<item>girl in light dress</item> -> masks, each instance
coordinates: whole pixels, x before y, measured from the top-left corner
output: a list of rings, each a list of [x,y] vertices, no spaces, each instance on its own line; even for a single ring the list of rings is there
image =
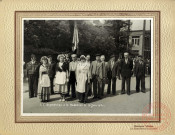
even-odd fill
[[[79,100],[79,102],[84,103],[86,103],[87,93],[87,86],[89,82],[90,84],[89,72],[90,74],[90,64],[86,62],[86,59],[84,55],[81,55],[80,58],[80,62],[78,63],[76,71],[77,85],[76,89],[78,98]]]
[[[68,78],[68,69],[66,63],[64,61],[65,58],[64,55],[58,55],[57,59],[58,61],[57,65],[56,63],[55,73],[56,71],[55,80],[55,91],[58,91],[60,93],[61,97],[60,101],[65,101],[65,97],[66,93],[65,88],[67,86]]]
[[[42,64],[40,65],[39,72],[39,78],[38,89],[38,93],[39,97],[41,100],[41,102],[48,102],[50,98],[50,79],[48,75],[48,60],[46,56],[42,56],[44,57],[41,57],[41,62]]]

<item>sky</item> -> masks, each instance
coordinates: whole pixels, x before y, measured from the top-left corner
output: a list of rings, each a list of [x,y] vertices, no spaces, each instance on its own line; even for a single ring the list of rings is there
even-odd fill
[[[131,20],[132,24],[131,26],[131,30],[143,30],[143,20]],[[146,20],[146,25],[145,30],[150,30],[150,20]]]

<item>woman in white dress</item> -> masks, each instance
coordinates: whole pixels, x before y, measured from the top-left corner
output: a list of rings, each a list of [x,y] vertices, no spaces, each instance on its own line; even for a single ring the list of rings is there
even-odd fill
[[[57,60],[58,58],[58,63],[56,64],[55,71],[56,72],[55,79],[55,91],[59,91],[57,92],[60,93],[61,97],[60,101],[65,101],[65,93],[66,95],[65,87],[67,86],[68,78],[68,69],[66,63],[64,61],[64,55],[58,55]]]
[[[50,98],[50,80],[48,74],[48,60],[46,56],[44,56],[41,58],[41,62],[42,64],[40,65],[39,72],[39,79],[38,83],[39,81],[38,86],[38,94],[41,100],[41,102],[48,102]]]
[[[87,84],[90,83],[89,75],[90,71],[89,70],[90,66],[86,61],[86,59],[84,55],[81,55],[80,58],[80,62],[78,63],[76,71],[77,85],[76,89],[78,98],[79,100],[79,102],[86,103],[86,96],[87,88]]]

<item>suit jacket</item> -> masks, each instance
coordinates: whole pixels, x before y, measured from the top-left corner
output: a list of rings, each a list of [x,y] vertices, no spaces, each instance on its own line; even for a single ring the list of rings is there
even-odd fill
[[[51,64],[48,64],[48,74],[50,78],[54,78],[55,74],[55,70],[56,64],[55,62],[51,62]]]
[[[115,61],[112,69],[111,68],[112,64],[111,66],[112,62],[111,61],[112,60],[108,61],[107,68],[107,73],[106,71],[108,79],[115,78],[117,76],[119,76],[119,62],[117,61]]]
[[[145,67],[145,62],[142,61],[142,64],[139,63],[139,61],[135,63],[134,74],[135,72],[136,77],[146,76],[145,75],[145,71],[146,65]]]
[[[90,76],[92,79],[94,75],[100,76],[98,77],[101,79],[103,79],[105,76],[104,70],[105,66],[104,68],[103,65],[100,61],[98,68],[97,65],[97,61],[93,61],[91,64],[90,71]],[[97,73],[97,71],[98,71],[98,72]]]
[[[32,61],[28,62],[26,66],[27,72],[27,76],[30,75],[36,75],[37,68],[39,67],[39,63],[37,62],[36,61],[33,65],[32,62],[30,62]]]
[[[128,58],[128,62],[126,64],[125,59],[122,59],[120,62],[120,68],[121,76],[124,77],[131,77],[132,76],[133,62],[132,60]]]
[[[103,66],[103,73],[106,78],[107,76],[107,74],[108,62],[102,62]]]

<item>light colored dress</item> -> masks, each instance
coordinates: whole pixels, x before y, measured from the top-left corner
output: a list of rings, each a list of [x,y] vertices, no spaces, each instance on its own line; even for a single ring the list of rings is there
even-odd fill
[[[76,91],[80,93],[85,93],[86,85],[89,74],[89,70],[90,66],[89,64],[85,62],[85,63],[80,62],[79,64],[78,62],[76,73],[77,82]]]
[[[42,100],[43,101],[47,100],[47,102],[50,98],[50,79],[48,75],[48,67],[46,66],[41,65],[39,70],[39,74],[38,89],[38,94]]]
[[[64,85],[66,82],[66,72],[62,71],[63,72],[57,71],[56,73],[55,84],[60,85]],[[59,61],[59,66],[62,70],[62,67],[63,63],[60,63]]]

